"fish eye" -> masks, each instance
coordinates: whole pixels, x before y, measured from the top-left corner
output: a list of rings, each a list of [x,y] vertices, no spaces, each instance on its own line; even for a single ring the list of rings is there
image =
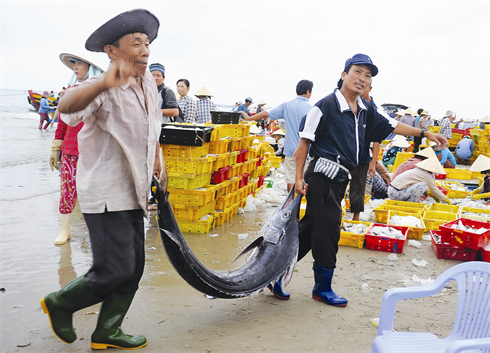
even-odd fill
[[[291,214],[291,211],[289,210],[285,210],[282,214],[282,218],[285,219],[289,218]]]

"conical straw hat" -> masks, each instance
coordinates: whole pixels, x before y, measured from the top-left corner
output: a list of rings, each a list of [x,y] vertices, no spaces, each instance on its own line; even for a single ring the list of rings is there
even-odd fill
[[[447,174],[443,167],[441,165],[437,157],[432,157],[416,164],[415,165],[421,169],[437,174]]]
[[[407,139],[401,138],[403,139],[395,139],[393,145],[394,146],[403,148],[407,148],[411,146],[410,145],[406,140]]]
[[[471,166],[469,169],[469,171],[474,172],[479,172],[487,170],[490,170],[490,158],[487,157],[483,155],[480,155]]]
[[[490,122],[490,117],[488,116],[486,116],[479,121],[483,123],[487,122]]]
[[[409,108],[405,110],[404,114],[408,114],[413,116],[417,116],[417,114],[412,111],[411,108]]]
[[[266,103],[261,100],[258,104],[259,106],[262,105],[266,105]]]
[[[392,141],[405,140],[407,139],[403,136],[401,135],[395,135],[395,136],[392,140]]]
[[[254,124],[253,124],[250,129],[249,133],[254,134],[260,133],[262,131]]]
[[[435,157],[437,157],[434,151],[431,147],[427,147],[426,149],[420,150],[416,153],[415,154],[416,156],[420,156],[428,158]]]
[[[201,88],[201,89],[197,91],[194,95],[197,96],[202,96],[213,97],[213,95],[204,87]]]

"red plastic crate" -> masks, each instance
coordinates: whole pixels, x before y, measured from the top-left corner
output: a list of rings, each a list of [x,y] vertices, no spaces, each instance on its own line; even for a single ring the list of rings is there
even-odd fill
[[[441,242],[436,240],[435,235],[440,235],[442,240],[442,232],[435,230],[430,230],[432,248],[437,258],[440,259],[454,260],[463,261],[473,261],[476,259],[477,251],[468,248],[460,247],[450,244]]]
[[[486,250],[486,248],[483,248],[481,249],[482,253],[482,261],[489,262],[490,262],[490,248],[488,245]]]
[[[224,167],[214,172],[211,177],[211,184],[218,184],[225,180],[228,180],[229,172],[231,168],[232,167]]]
[[[263,186],[264,182],[265,176],[260,176],[258,179],[257,187],[259,187]]]
[[[246,158],[247,150],[241,150],[238,156],[237,157],[237,163],[241,163],[245,162]]]
[[[242,176],[242,178],[239,183],[239,189],[243,187],[248,185],[248,181],[249,179],[250,173],[244,173]]]
[[[487,245],[490,241],[490,223],[463,218],[458,219],[444,224],[439,227],[442,232],[441,241],[442,242],[477,250]],[[457,224],[460,220],[463,225],[476,229],[487,228],[488,230],[481,234],[451,228],[453,224]]]
[[[264,158],[265,157],[259,157],[257,162],[256,163],[256,167],[257,167],[261,166],[262,162]]]
[[[463,134],[461,135],[465,134],[466,130],[462,129],[460,129],[452,128],[452,133],[454,133]]]
[[[440,191],[445,195],[447,196],[448,191],[442,187],[441,186],[437,186]]]
[[[403,252],[403,248],[407,239],[408,233],[410,229],[409,227],[399,226],[390,226],[383,224],[373,223],[368,229],[365,234],[366,246],[367,249],[382,251],[397,253],[401,254]],[[371,228],[378,227],[390,227],[401,231],[404,235],[404,239],[397,239],[386,237],[382,237],[377,235],[371,234]]]
[[[435,174],[435,179],[446,179],[447,175],[445,174]]]

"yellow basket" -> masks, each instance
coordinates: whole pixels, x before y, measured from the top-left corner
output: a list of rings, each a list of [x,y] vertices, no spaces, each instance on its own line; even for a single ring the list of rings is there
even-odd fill
[[[479,137],[481,130],[482,129],[470,129],[469,131],[471,136],[473,137],[477,136],[479,139]]]
[[[258,148],[256,147],[249,147],[248,150],[248,157],[247,155],[248,160],[251,160],[257,158],[258,154]]]
[[[242,137],[233,137],[231,138],[230,151],[240,151],[242,148]]]
[[[237,162],[237,156],[238,156],[240,152],[238,151],[234,151],[226,154],[226,166],[231,166],[236,164]]]
[[[435,211],[451,213],[458,214],[460,213],[460,206],[454,205],[441,204],[437,203],[432,203],[428,209],[430,211]]]
[[[458,182],[439,182],[440,186],[447,190],[447,196],[452,199],[457,198],[466,198],[469,194],[470,193],[463,185]],[[451,189],[449,185],[457,185],[457,186],[465,188],[465,191],[455,190]]]
[[[191,220],[197,220],[211,213],[215,208],[215,203],[214,201],[204,206],[194,206],[175,204],[171,205],[175,216],[178,222],[180,219]]]
[[[362,234],[358,234],[350,232],[345,231],[341,231],[338,245],[354,247],[361,249],[364,245],[365,234],[372,223],[359,221],[349,221],[347,220],[343,222],[343,224],[347,223],[362,224],[366,225],[368,227]]]
[[[472,179],[472,174],[469,170],[463,169],[462,169],[445,168],[446,173],[446,178],[451,179],[459,179],[468,180]]]
[[[490,210],[486,209],[473,208],[469,207],[462,207],[460,213],[460,218],[464,218],[481,221],[484,222],[489,222],[490,220]],[[488,216],[484,216],[472,215],[465,214],[465,212],[479,213],[488,214]]]
[[[241,188],[237,190],[237,202],[239,202],[246,198],[247,197],[246,193],[246,189],[245,188]]]
[[[220,137],[220,130],[223,125],[219,124],[209,124],[213,126],[213,130],[211,134],[210,141],[211,142],[213,142],[219,139]],[[207,125],[206,123],[205,125]]]
[[[203,188],[195,190],[185,190],[175,189],[169,188],[169,202],[172,204],[179,204],[200,206],[204,206],[210,203],[215,201],[216,197],[216,192],[218,189],[218,185],[208,185]]]
[[[214,154],[222,154],[227,152],[229,148],[229,146],[231,142],[231,138],[229,137],[224,137],[226,138],[221,138],[215,141],[210,143],[209,152],[209,153]]]
[[[276,156],[269,156],[270,164],[271,162],[272,167],[277,168],[279,168],[282,160],[282,157]]]
[[[429,126],[428,131],[436,133],[438,133],[440,129],[440,126]]]
[[[227,194],[231,192],[231,180],[223,180],[221,183],[217,184],[216,183],[217,191],[217,197],[221,196],[225,196]]]
[[[245,131],[250,130],[250,126],[243,124],[223,124],[221,125],[220,134],[220,138],[227,137],[243,137]]]
[[[227,158],[227,154],[225,153],[217,155],[215,155],[214,158],[212,169],[213,173],[214,172],[226,166]]]
[[[217,201],[216,202],[216,210],[224,210],[230,207],[237,202],[237,191],[236,191],[223,196],[218,197]]]
[[[414,157],[414,153],[408,152],[398,152],[393,166],[394,170],[396,170],[402,163],[406,162],[409,158],[413,158]]]
[[[200,175],[212,172],[213,161],[213,157],[186,158],[176,157],[166,157],[164,158],[168,174],[169,173],[179,173]]]
[[[255,124],[255,122],[250,122],[240,121],[239,123],[241,124],[243,129],[242,132],[242,137],[248,137],[250,133],[250,129],[253,124]]]
[[[177,145],[161,144],[161,148],[164,158],[169,157],[193,158],[198,158],[206,155],[209,153],[210,143],[203,143],[203,146],[189,146]]]
[[[427,205],[422,203],[412,202],[405,201],[389,200],[385,200],[384,204],[382,205],[387,205],[398,206],[407,207],[417,209],[421,209],[425,210],[427,207]]]
[[[214,218],[214,226],[218,226],[221,225],[227,221],[228,221],[232,214],[233,209],[234,208],[230,207],[228,209],[217,211],[212,212],[212,214]]]
[[[205,220],[196,220],[192,221],[186,220],[178,220],[178,225],[182,232],[197,233],[207,233],[212,228],[214,223],[214,219],[213,215],[211,215]]]
[[[458,219],[458,213],[453,213],[437,211],[428,210],[424,213],[423,217],[425,224],[426,230],[438,230],[440,225],[444,224],[451,221]]]
[[[413,208],[401,206],[383,204],[373,209],[373,211],[375,214],[375,221],[378,223],[388,224],[388,214],[389,210],[394,210],[421,216],[424,212],[426,208]]]
[[[168,187],[171,188],[178,189],[191,190],[204,187],[210,183],[211,179],[211,173],[200,175],[195,175],[176,173],[167,173],[168,177]]]
[[[394,216],[398,215],[403,217],[410,216],[420,219],[422,227],[416,227],[404,225],[400,226],[405,226],[410,228],[407,238],[412,239],[422,239],[423,235],[424,231],[425,233],[426,227],[423,218],[420,214],[409,213],[401,211],[393,210],[389,210],[388,215],[388,225],[392,225],[390,223],[390,219]]]
[[[252,135],[244,137],[243,136],[242,143],[242,148],[243,150],[247,150],[247,149],[251,148],[254,138],[254,136]]]
[[[242,177],[241,176],[237,176],[229,180],[230,182],[230,191],[228,192],[232,193],[238,191],[239,187],[239,184],[242,179]]]

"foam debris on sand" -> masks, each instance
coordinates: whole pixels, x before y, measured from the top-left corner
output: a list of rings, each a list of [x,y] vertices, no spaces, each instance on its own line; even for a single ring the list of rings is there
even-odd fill
[[[420,267],[425,267],[427,265],[427,261],[426,261],[422,259],[421,260],[413,259],[412,262],[415,266]]]
[[[249,234],[247,233],[241,233],[243,234],[238,234],[238,239],[243,240],[247,238],[248,238]]]
[[[399,260],[398,255],[394,253],[390,253],[388,256],[388,260],[392,261],[396,261]]]
[[[418,249],[422,247],[422,244],[418,241],[413,239],[409,239],[408,241],[408,245],[412,246],[413,247],[418,248]]]

